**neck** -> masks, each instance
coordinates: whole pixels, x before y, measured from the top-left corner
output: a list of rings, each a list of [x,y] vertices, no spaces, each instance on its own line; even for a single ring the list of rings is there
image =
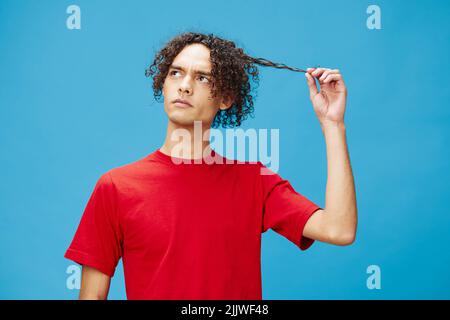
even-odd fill
[[[200,122],[196,122],[191,125],[180,125],[169,120],[167,126],[166,135],[164,143],[159,150],[165,154],[177,157],[191,159],[200,159],[211,153],[210,142],[210,124],[205,125]]]

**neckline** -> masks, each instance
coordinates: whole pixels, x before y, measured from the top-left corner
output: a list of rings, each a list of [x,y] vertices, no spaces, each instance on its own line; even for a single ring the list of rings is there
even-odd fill
[[[211,149],[211,153],[206,156],[199,158],[190,159],[186,158],[174,157],[170,155],[164,153],[158,148],[150,155],[153,155],[160,160],[166,163],[176,166],[181,167],[179,166],[186,167],[198,167],[211,166],[216,165],[217,158],[222,158],[223,162],[225,159],[220,154],[216,153],[214,149]]]

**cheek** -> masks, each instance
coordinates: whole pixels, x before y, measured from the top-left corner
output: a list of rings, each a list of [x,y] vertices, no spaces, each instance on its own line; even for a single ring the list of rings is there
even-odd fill
[[[164,81],[162,86],[162,90],[163,96],[165,94],[168,86],[167,83],[167,81]]]
[[[162,85],[162,92],[164,93],[168,93],[173,87],[174,86],[173,81],[171,81],[166,77]]]
[[[213,97],[213,94],[210,87],[208,87],[204,89],[204,93],[207,98],[209,104],[218,105],[218,104],[220,100],[218,97]]]

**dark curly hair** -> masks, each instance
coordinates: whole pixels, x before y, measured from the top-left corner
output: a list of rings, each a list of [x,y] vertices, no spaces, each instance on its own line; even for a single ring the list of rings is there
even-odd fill
[[[154,96],[157,101],[161,98],[163,85],[169,69],[174,59],[182,50],[185,46],[196,43],[202,44],[210,49],[210,56],[212,68],[211,73],[211,89],[213,97],[221,96],[232,99],[233,103],[231,107],[225,110],[219,110],[213,120],[212,127],[217,129],[221,124],[223,128],[240,126],[243,120],[247,119],[248,114],[253,117],[254,106],[252,93],[259,83],[259,71],[255,64],[300,72],[307,72],[304,70],[291,67],[279,63],[275,63],[262,58],[253,58],[244,53],[243,49],[237,47],[233,41],[226,40],[212,34],[205,34],[193,32],[187,32],[178,35],[171,39],[156,55],[152,63],[145,71],[145,76],[153,78],[153,86]]]

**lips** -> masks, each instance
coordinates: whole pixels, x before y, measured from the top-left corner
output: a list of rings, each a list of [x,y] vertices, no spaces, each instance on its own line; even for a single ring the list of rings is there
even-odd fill
[[[187,100],[180,99],[176,99],[172,101],[174,102],[172,103],[176,103],[181,105],[185,107],[192,107],[192,103],[191,105]]]

